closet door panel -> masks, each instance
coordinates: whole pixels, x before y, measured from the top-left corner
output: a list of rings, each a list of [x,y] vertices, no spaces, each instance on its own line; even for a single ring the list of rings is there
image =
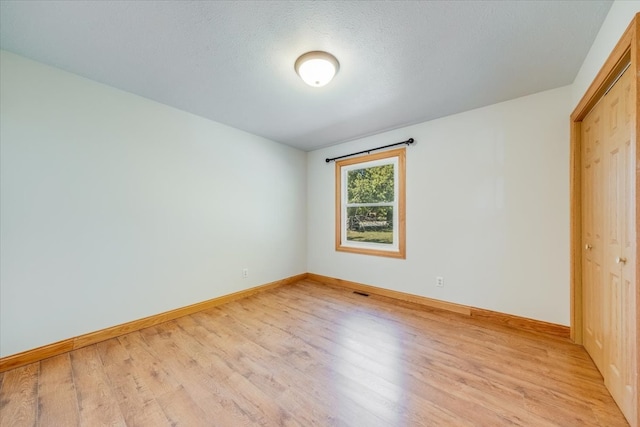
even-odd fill
[[[603,218],[604,198],[603,193],[604,187],[603,154],[602,138],[603,132],[602,107],[601,103],[596,105],[582,123],[583,159],[582,184],[582,199],[583,203],[582,216],[582,237],[583,255],[582,259],[583,273],[583,339],[584,345],[597,367],[602,371],[604,367],[604,321],[605,317],[603,311],[603,271],[602,266],[604,234],[604,225]]]
[[[634,416],[631,412],[634,408],[635,354],[635,289],[633,280],[633,252],[634,212],[632,212],[631,201],[634,194],[630,174],[633,169],[631,137],[632,131],[631,102],[632,73],[627,70],[604,98],[605,114],[605,133],[603,141],[606,154],[605,171],[606,180],[605,213],[606,236],[603,267],[606,280],[604,288],[604,307],[605,315],[604,344],[606,369],[602,371],[607,387],[625,415],[630,419]]]

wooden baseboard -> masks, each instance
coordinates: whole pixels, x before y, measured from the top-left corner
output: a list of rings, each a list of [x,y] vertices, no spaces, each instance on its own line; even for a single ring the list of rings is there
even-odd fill
[[[336,286],[355,290],[371,294],[383,296],[407,302],[415,303],[420,305],[458,313],[463,315],[470,316],[470,308],[466,306],[439,300],[402,292],[387,289],[331,277],[308,273],[307,279]]]
[[[0,359],[0,373],[11,369],[16,368],[68,352],[74,350],[74,338],[70,338],[30,350],[1,358]]]
[[[415,303],[424,306],[453,312],[490,322],[514,328],[548,335],[565,339],[569,339],[570,333],[570,328],[566,326],[537,320],[458,304],[401,292],[331,277],[308,273],[307,279],[331,285],[355,290],[371,294],[383,296],[407,302]]]
[[[169,311],[60,341],[16,354],[0,358],[0,372],[19,367],[103,341],[214,307],[274,288],[295,283],[305,279],[340,287],[412,303],[432,308],[444,310],[510,327],[544,334],[569,339],[570,327],[517,316],[492,311],[377,287],[369,285],[311,273],[304,273],[277,281]]]
[[[570,339],[570,327],[562,325],[517,316],[488,310],[471,307],[471,317],[481,319],[513,328],[535,332],[562,338],[566,339]]]
[[[12,355],[0,358],[0,372],[19,367],[103,341],[165,322],[256,294],[267,290],[294,283],[307,278],[307,273],[298,275],[219,297],[129,322],[64,340]]]

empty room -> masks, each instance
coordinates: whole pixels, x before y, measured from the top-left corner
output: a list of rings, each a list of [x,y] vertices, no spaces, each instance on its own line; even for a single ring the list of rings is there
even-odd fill
[[[21,1],[0,0],[0,426],[562,426],[639,427],[640,265],[637,261],[640,169],[637,140],[640,85],[640,0],[500,1]]]

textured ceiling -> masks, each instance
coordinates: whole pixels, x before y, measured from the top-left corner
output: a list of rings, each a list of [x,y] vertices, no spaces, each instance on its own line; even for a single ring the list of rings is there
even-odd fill
[[[0,1],[0,47],[7,50],[210,119],[305,150],[309,150],[499,102],[572,83],[610,7],[611,1],[571,1],[469,1],[377,2],[355,1],[326,2],[242,1],[231,2],[177,1]],[[328,50],[340,60],[340,70],[333,82],[323,88],[308,87],[298,78],[293,67],[297,56],[311,50]]]

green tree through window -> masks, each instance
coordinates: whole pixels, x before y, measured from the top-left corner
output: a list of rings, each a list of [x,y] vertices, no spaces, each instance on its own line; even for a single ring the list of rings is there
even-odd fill
[[[378,166],[348,171],[347,176],[347,240],[388,244],[393,244],[393,213],[394,191],[394,164]]]

